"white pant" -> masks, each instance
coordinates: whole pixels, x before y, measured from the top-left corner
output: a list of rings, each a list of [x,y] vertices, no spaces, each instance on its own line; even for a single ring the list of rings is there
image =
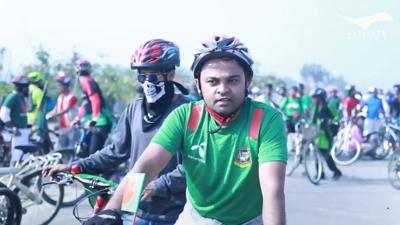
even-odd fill
[[[19,131],[21,135],[19,136],[15,136],[15,135],[12,137],[11,148],[12,149],[11,154],[11,160],[12,162],[16,162],[20,160],[20,158],[23,153],[21,150],[15,149],[15,146],[18,146],[29,145],[29,132],[30,132],[28,128],[24,128],[26,129],[19,129]],[[29,154],[25,154],[23,159],[27,159],[29,156]]]
[[[216,220],[209,218],[202,217],[193,207],[188,198],[187,201],[182,212],[179,216],[177,221],[176,221],[175,225],[222,225],[224,224]],[[246,222],[241,225],[262,225],[262,216],[260,215]]]
[[[364,136],[365,136],[374,132],[378,132],[381,126],[381,122],[380,119],[372,119],[366,118],[364,125],[364,133],[363,131]]]

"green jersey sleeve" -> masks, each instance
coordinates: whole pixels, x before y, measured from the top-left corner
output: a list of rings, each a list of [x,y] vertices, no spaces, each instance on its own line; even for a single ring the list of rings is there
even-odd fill
[[[7,108],[11,109],[15,106],[14,105],[16,99],[16,95],[15,94],[11,94],[7,96],[4,101],[3,106],[7,107]]]
[[[281,115],[276,111],[270,118],[266,120],[261,129],[260,138],[260,144],[258,155],[259,164],[274,161],[287,162],[287,143],[286,134],[284,128],[284,123]]]
[[[177,152],[180,149],[182,149],[183,141],[184,129],[187,123],[186,116],[189,112],[189,108],[186,103],[173,111],[169,114],[156,134],[153,138],[151,142],[156,143],[160,145],[165,149],[173,154]]]

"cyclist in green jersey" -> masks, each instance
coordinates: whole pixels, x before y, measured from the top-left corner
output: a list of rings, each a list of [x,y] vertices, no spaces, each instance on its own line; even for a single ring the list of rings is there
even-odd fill
[[[286,121],[286,128],[288,133],[294,133],[295,131],[295,125],[301,117],[304,111],[303,109],[302,102],[301,98],[298,95],[298,87],[296,86],[292,86],[290,90],[290,95],[289,97],[285,99],[281,106],[282,111],[285,112],[287,120]]]
[[[299,83],[298,87],[298,91],[299,97],[301,100],[303,111],[303,115],[307,118],[309,118],[311,111],[310,113],[312,106],[311,98],[309,95],[305,94],[305,89],[306,89],[304,84],[303,83]]]
[[[252,80],[253,72],[251,66],[253,62],[248,53],[248,49],[235,37],[216,36],[211,40],[203,43],[202,48],[195,56],[192,67],[198,90],[204,100],[185,104],[173,111],[166,119],[158,132],[134,166],[131,172],[144,173],[148,176],[147,182],[151,181],[164,167],[178,149],[182,149],[183,165],[186,173],[188,201],[176,224],[240,224],[253,225],[258,224],[281,225],[285,224],[285,205],[284,192],[285,170],[287,157],[286,142],[283,120],[279,112],[264,103],[254,101],[247,97],[247,90]],[[120,185],[106,207],[107,211],[120,209],[125,186]]]
[[[313,106],[311,118],[311,123],[319,125],[319,129],[316,141],[316,144],[327,164],[329,169],[334,173],[332,179],[335,180],[339,179],[342,175],[341,171],[337,167],[330,154],[330,150],[332,146],[333,142],[334,133],[334,129],[331,125],[335,118],[337,116],[335,112],[328,107],[326,100],[327,95],[325,90],[321,88],[316,88],[312,93],[312,98]]]
[[[30,80],[25,76],[16,76],[11,80],[15,87],[15,90],[6,97],[0,109],[0,122],[4,124],[5,127],[12,129],[13,137],[11,141],[11,164],[16,163],[20,158],[22,154],[22,151],[15,148],[15,146],[28,144],[29,138],[29,132],[27,120],[27,100],[26,100],[29,95],[29,86]]]

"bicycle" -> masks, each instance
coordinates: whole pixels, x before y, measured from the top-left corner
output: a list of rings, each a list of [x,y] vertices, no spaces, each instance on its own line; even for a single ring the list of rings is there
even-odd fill
[[[23,152],[15,167],[0,167],[0,174],[1,178],[0,187],[6,187],[15,192],[21,201],[23,218],[22,219],[23,223],[25,218],[29,219],[29,224],[49,224],[58,213],[64,194],[63,186],[59,185],[55,185],[44,188],[42,188],[43,177],[42,176],[42,170],[45,166],[55,164],[60,160],[62,154],[56,153],[52,153],[42,156],[35,156],[31,155],[27,160],[22,161],[23,156],[28,153],[32,153],[37,151],[38,147],[34,145],[29,145],[25,146],[17,146],[15,147]],[[49,199],[53,199],[55,200],[49,204]]]
[[[391,153],[395,152],[396,148],[400,147],[399,146],[398,144],[400,140],[400,129],[395,122],[389,119],[386,119],[384,124],[380,130],[379,133],[379,144],[377,148],[370,154],[372,158],[379,160],[384,159]]]
[[[355,126],[353,121],[351,119],[344,127],[344,128],[340,130],[335,138],[331,151],[331,155],[334,161],[339,165],[347,166],[355,162],[361,155],[361,153],[368,155],[373,159],[378,160],[386,158],[396,148],[396,144],[399,139],[399,133],[400,131],[398,127],[387,120],[379,131],[371,133],[365,136],[362,135],[360,130]]]
[[[334,139],[333,144],[331,150],[331,155],[336,164],[345,166],[349,165],[353,163],[360,157],[361,151],[361,144],[357,139],[353,137],[354,129],[353,130],[354,125],[353,121],[349,120],[348,122],[344,124],[343,128],[339,130],[339,131]]]
[[[400,190],[400,149],[398,148],[390,157],[388,161],[388,178],[391,185],[396,189]]]
[[[87,174],[73,174],[61,172],[56,174],[55,179],[49,182],[43,184],[44,186],[50,184],[54,183],[65,186],[72,185],[76,181],[83,185],[86,191],[85,197],[78,200],[74,205],[73,212],[74,217],[82,224],[87,220],[99,212],[104,208],[108,201],[111,197],[118,185],[116,182],[107,179],[100,176],[93,175]],[[79,215],[78,208],[83,202],[87,198],[92,209],[91,215],[87,217],[83,217]]]
[[[21,202],[17,194],[11,190],[5,187],[1,187],[0,190],[0,225],[20,225],[22,216],[22,213]]]
[[[79,130],[81,134],[79,141],[74,148],[62,148],[54,150],[54,152],[62,153],[62,158],[60,162],[64,164],[69,164],[69,165],[83,157],[85,152],[88,152],[88,148],[90,143],[90,129],[85,128],[80,125],[74,127]],[[70,193],[73,189],[75,192],[75,194],[66,196],[65,197],[60,207],[66,207],[73,206],[81,199],[85,196],[85,190],[79,182],[77,183],[75,182],[74,184],[71,184],[65,187],[72,190],[70,191],[68,190],[65,192]],[[111,141],[108,137],[106,143]]]
[[[75,126],[75,128],[80,130],[81,135],[79,141],[74,148],[70,147],[64,148],[60,148],[53,151],[62,154],[62,157],[59,163],[67,164],[69,165],[81,158],[81,152],[86,152],[89,145],[90,135],[89,131],[82,126]],[[74,195],[66,195],[60,207],[68,207],[73,206],[82,199],[86,195],[84,187],[78,182],[74,182],[74,184],[70,184],[64,187],[67,193],[72,193],[75,191]]]
[[[305,170],[307,177],[312,184],[318,185],[322,177],[323,166],[321,157],[315,145],[315,140],[317,136],[318,130],[317,125],[305,123],[307,122],[303,119],[295,125],[297,135],[296,138],[295,154],[293,155],[289,154],[289,161],[288,159],[289,169],[287,175],[290,176],[299,165],[303,162]],[[290,161],[293,161],[293,165],[290,164]]]

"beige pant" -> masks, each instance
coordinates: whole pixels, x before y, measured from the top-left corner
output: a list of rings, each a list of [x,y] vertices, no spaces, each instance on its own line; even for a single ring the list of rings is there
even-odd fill
[[[224,224],[216,220],[208,218],[202,217],[193,207],[188,198],[187,201],[183,210],[175,224],[176,225],[224,225]],[[243,225],[262,225],[262,216],[260,215],[247,222],[242,224]]]

